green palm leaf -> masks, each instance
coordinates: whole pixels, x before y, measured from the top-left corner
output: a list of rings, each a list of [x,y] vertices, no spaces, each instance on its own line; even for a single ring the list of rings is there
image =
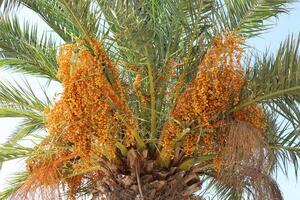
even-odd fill
[[[47,100],[42,100],[36,96],[36,95],[30,85],[25,79],[23,82],[23,86],[16,82],[15,82],[14,86],[12,83],[8,82],[0,82],[0,107],[4,109],[10,110],[19,110],[21,114],[22,112],[23,111],[31,111],[32,113],[41,114],[49,103],[49,97],[45,96]]]
[[[12,176],[11,176],[9,181],[8,182],[8,186],[2,191],[1,191],[0,195],[0,199],[9,199],[18,189],[22,187],[22,186],[25,182],[28,176],[27,172],[23,171],[25,172],[19,172]]]
[[[34,150],[31,148],[29,148],[18,145],[13,146],[9,145],[1,145],[0,148],[0,167],[2,167],[3,163],[7,161],[13,160],[16,159],[29,157],[27,156]]]
[[[285,119],[280,119],[283,117],[279,117],[279,114],[274,111],[269,116],[269,122],[268,133],[270,149],[269,155],[270,161],[270,172],[277,175],[277,171],[280,170],[287,176],[290,168],[293,167],[295,176],[298,177],[300,160],[300,140],[299,142],[300,126],[294,127],[292,123]],[[280,124],[278,119],[281,120]]]
[[[8,11],[20,5],[18,1],[19,0],[0,0],[0,7],[3,7],[5,11]]]
[[[244,94],[250,95],[252,99],[243,101],[235,108],[235,110],[257,103],[263,103],[291,122],[296,126],[298,126],[300,120],[299,103],[300,98],[299,94],[300,90],[300,55],[299,51],[300,37],[295,39],[291,36],[284,42],[281,45],[275,56],[263,56],[261,60],[259,57],[254,65],[254,69],[249,69],[248,75],[251,80],[247,86],[247,90]]]
[[[46,96],[46,100],[39,99],[33,91],[28,82],[25,81],[24,84],[26,86],[21,86],[17,83],[13,84],[6,82],[0,82],[0,117],[9,117],[20,118],[24,120],[18,127],[15,131],[8,139],[7,144],[15,144],[21,140],[25,137],[35,132],[44,128],[44,116],[43,112],[46,106],[50,105],[51,103],[48,96]]]
[[[58,70],[56,59],[59,47],[52,38],[58,36],[67,44],[80,40],[86,40],[85,46],[89,47],[90,38],[100,40],[109,56],[117,65],[121,75],[122,84],[131,86],[138,72],[143,78],[139,87],[147,102],[146,109],[142,112],[134,92],[129,89],[130,106],[136,107],[134,115],[140,120],[139,124],[146,143],[156,143],[171,106],[170,99],[165,93],[171,91],[171,85],[179,81],[183,82],[182,90],[194,76],[203,57],[209,48],[215,35],[228,31],[237,31],[246,38],[252,37],[263,33],[273,25],[269,20],[289,11],[288,4],[295,0],[172,0],[113,0],[109,1],[97,0],[0,0],[0,4],[6,13],[0,19],[0,68],[8,69],[57,81],[56,75]],[[293,167],[297,177],[299,165],[300,147],[299,135],[300,113],[300,56],[299,51],[300,37],[289,37],[280,47],[274,56],[265,55],[255,58],[254,67],[246,69],[248,81],[242,92],[242,100],[231,112],[252,105],[261,104],[268,118],[267,141],[265,148],[267,153],[266,168],[264,172],[249,171],[261,177],[251,183],[252,174],[239,174],[245,181],[242,186],[226,183],[215,174],[209,164],[201,175],[209,177],[207,189],[214,188],[218,199],[246,199],[261,189],[264,191],[271,190],[280,200],[281,196],[278,187],[270,176],[280,168],[287,174],[289,166]],[[6,143],[0,146],[0,165],[9,160],[39,156],[53,156],[61,147],[38,149],[30,148],[20,145],[28,138],[32,138],[33,146],[44,136],[44,111],[52,102],[45,92],[45,98],[35,93],[29,83],[25,81],[12,83],[0,82],[0,117],[20,117],[22,121],[8,139]],[[38,15],[52,30],[54,34],[43,33],[40,37],[36,26],[32,26],[27,22],[20,24],[17,18],[7,16],[23,5]],[[20,188],[26,179],[27,173],[20,173],[13,178],[10,186],[0,194],[0,199],[7,199]],[[179,170],[189,169],[190,165],[210,163],[207,154],[194,159],[180,160]],[[168,72],[166,65],[172,58],[177,65],[175,74],[171,81],[161,81]],[[123,143],[116,144],[122,151],[123,157],[128,152]],[[140,72],[127,68],[126,64],[134,64]],[[104,69],[105,73],[110,76],[110,70]],[[149,153],[153,153],[156,148],[150,148]],[[256,185],[261,180],[263,185]]]
[[[14,132],[10,135],[9,136],[6,142],[6,144],[14,145],[16,144],[23,139],[32,134],[38,131],[43,130],[45,125],[44,124],[39,118],[39,120],[29,119],[24,119],[18,126]]]
[[[288,13],[289,9],[288,7],[289,3],[295,2],[295,0],[225,0],[223,1],[219,1],[220,8],[216,10],[213,19],[218,21],[216,29],[223,30],[236,30],[242,34],[246,37],[251,37],[256,36],[260,34],[273,27],[274,23],[267,22],[265,21],[273,18],[271,17],[278,17],[279,14],[284,13]]]
[[[1,36],[0,41],[0,68],[11,69],[29,74],[37,75],[52,79],[53,80],[57,80],[56,75],[57,71],[56,56],[56,51],[55,44],[51,37],[46,36],[45,33],[40,39],[38,36],[38,31],[36,26],[30,27],[28,23],[24,24],[23,29],[21,26],[17,18],[10,19],[5,17],[0,19],[0,32]]]

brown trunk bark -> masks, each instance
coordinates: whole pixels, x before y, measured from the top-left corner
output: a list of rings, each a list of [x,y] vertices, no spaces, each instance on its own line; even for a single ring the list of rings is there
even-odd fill
[[[125,176],[121,177],[116,181],[111,180],[106,183],[103,183],[98,186],[98,191],[93,195],[98,196],[98,199],[113,200],[182,200],[196,199],[191,194],[199,190],[200,190],[200,180],[196,174],[189,174],[185,172],[179,172],[170,176],[166,173],[163,175],[161,174],[156,177],[152,175],[145,175],[140,177],[139,180],[140,184],[138,184],[138,178],[130,176]]]
[[[200,199],[191,194],[200,190],[201,183],[197,173],[199,170],[195,168],[187,171],[181,171],[175,166],[168,169],[163,169],[155,165],[155,161],[148,158],[146,154],[141,154],[134,151],[130,151],[127,156],[127,159],[123,166],[127,171],[127,173],[121,172],[119,168],[110,166],[102,180],[98,182],[97,186],[94,190],[93,195],[95,200],[101,199],[106,200],[189,200]]]

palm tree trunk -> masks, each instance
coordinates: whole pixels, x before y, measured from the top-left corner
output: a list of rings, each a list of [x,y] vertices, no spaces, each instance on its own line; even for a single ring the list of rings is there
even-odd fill
[[[198,198],[192,195],[195,192],[200,190],[201,182],[196,172],[199,172],[199,168],[194,168],[187,171],[181,171],[176,167],[172,167],[168,169],[163,169],[155,165],[155,160],[148,159],[147,153],[140,154],[134,150],[130,150],[127,156],[126,164],[123,161],[125,171],[121,172],[115,167],[111,165],[107,167],[107,170],[105,175],[101,181],[99,181],[93,193],[94,199],[113,200],[190,200]]]

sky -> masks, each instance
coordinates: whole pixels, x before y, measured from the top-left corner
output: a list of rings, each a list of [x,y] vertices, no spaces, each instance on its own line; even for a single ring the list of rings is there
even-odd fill
[[[299,3],[289,4],[292,9],[291,13],[288,15],[283,14],[279,16],[278,20],[275,19],[276,25],[266,33],[262,35],[258,38],[249,39],[248,44],[255,48],[257,52],[262,53],[268,50],[271,52],[276,52],[281,42],[290,34],[298,35],[300,32],[300,1]],[[297,182],[292,172],[292,167],[288,178],[282,174],[278,172],[277,180],[282,191],[285,200],[300,200],[300,185],[299,181]],[[0,191],[4,186],[6,181],[10,174],[24,168],[23,161],[18,160],[5,163],[0,172]],[[49,27],[36,15],[31,12],[27,9],[22,9],[17,13],[17,17],[22,20],[26,20],[34,24],[37,24],[40,31],[50,31]],[[20,121],[19,119],[0,118],[0,143],[3,143],[7,137],[15,128]],[[0,71],[0,81],[11,80],[21,81],[25,77],[21,77],[8,71]],[[39,79],[31,78],[27,80],[32,84],[35,91],[40,91],[40,86],[45,84],[45,80]],[[61,89],[59,85],[55,84],[51,84],[48,91],[51,97],[55,92],[59,92]]]

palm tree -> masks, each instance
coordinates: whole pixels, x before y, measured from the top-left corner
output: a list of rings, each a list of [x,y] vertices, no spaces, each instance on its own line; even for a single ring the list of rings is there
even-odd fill
[[[273,176],[278,169],[287,174],[289,165],[294,166],[296,177],[298,172],[300,151],[299,133],[300,115],[300,71],[299,36],[291,36],[283,41],[278,51],[272,55],[266,53],[262,55],[248,53],[251,48],[246,45],[247,39],[259,36],[273,25],[265,21],[289,12],[289,5],[293,0],[82,0],[0,0],[4,15],[0,17],[0,67],[36,77],[42,77],[62,85],[64,91],[54,100],[45,93],[45,97],[38,96],[28,82],[20,83],[0,82],[0,117],[17,117],[23,120],[16,130],[0,148],[0,163],[21,158],[26,159],[26,170],[12,177],[9,187],[1,193],[0,199],[119,199],[123,200],[140,199],[205,199],[207,191],[213,188],[219,199],[283,199]],[[39,34],[37,28],[26,22],[22,25],[15,14],[19,6],[24,6],[36,13],[44,20],[62,42],[57,42],[49,33]],[[30,137],[33,142],[29,145],[23,141]],[[201,194],[194,193],[202,189]]]

